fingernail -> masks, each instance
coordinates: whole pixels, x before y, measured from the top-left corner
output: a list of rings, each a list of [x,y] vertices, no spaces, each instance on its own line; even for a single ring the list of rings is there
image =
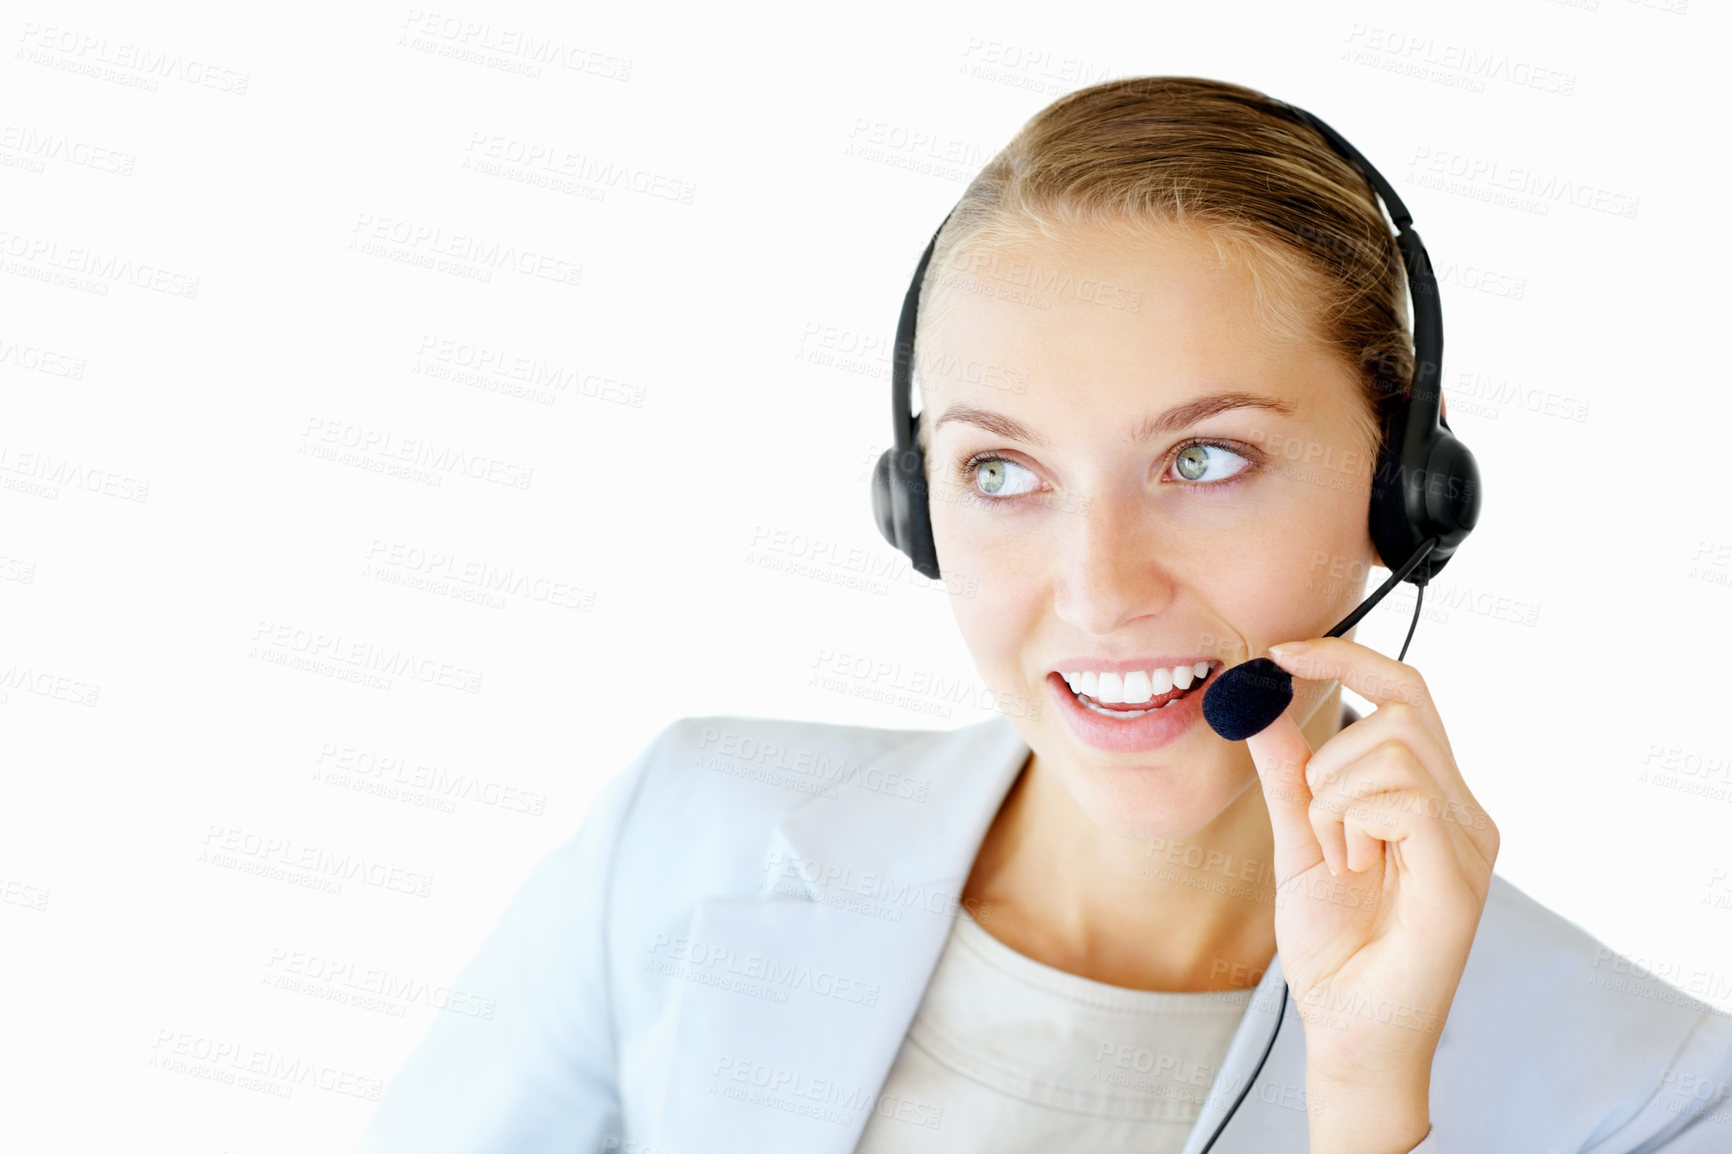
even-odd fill
[[[1269,652],[1272,656],[1281,657],[1289,656],[1303,652],[1308,648],[1308,643],[1303,641],[1284,643],[1269,647]]]

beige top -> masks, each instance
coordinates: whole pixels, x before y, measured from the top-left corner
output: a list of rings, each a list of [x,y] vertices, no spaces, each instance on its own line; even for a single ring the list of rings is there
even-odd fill
[[[998,941],[961,909],[865,1129],[855,1154],[967,1154],[972,1151],[1012,1154],[1073,1150],[1101,1154],[1176,1154],[1182,1149],[1254,993],[1251,989],[1204,993],[1141,991],[1112,986],[1046,966]]]

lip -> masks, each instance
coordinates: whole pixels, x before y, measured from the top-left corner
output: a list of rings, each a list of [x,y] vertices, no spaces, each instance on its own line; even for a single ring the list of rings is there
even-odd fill
[[[1204,690],[1194,690],[1154,712],[1124,721],[1105,718],[1083,707],[1058,671],[1053,671],[1045,679],[1072,731],[1080,741],[1097,750],[1114,753],[1143,753],[1159,749],[1179,739],[1202,719],[1201,702]],[[1210,669],[1210,679],[1220,671],[1217,666]],[[1149,667],[1130,664],[1129,670]]]

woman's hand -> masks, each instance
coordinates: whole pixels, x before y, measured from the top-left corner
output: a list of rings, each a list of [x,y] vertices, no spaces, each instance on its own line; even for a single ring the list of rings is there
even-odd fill
[[[1305,1026],[1308,1094],[1312,1099],[1312,1149],[1406,1152],[1427,1133],[1431,1061],[1477,930],[1499,846],[1499,831],[1466,786],[1425,682],[1415,669],[1342,637],[1304,642],[1303,652],[1269,656],[1298,679],[1338,682],[1374,703],[1377,709],[1312,751],[1293,717],[1287,713],[1246,741],[1259,773],[1274,833],[1275,927],[1283,974]]]

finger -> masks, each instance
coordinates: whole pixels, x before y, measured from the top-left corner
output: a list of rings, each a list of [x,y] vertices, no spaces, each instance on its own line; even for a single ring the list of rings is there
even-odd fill
[[[1389,740],[1363,752],[1346,765],[1313,781],[1312,821],[1321,841],[1331,842],[1340,837],[1348,870],[1355,874],[1386,865],[1384,843],[1371,830],[1391,827],[1392,818],[1378,809],[1378,800],[1404,791],[1415,795],[1438,794],[1436,783],[1399,740]]]
[[[1372,836],[1358,822],[1348,821],[1344,825],[1347,867],[1350,872],[1359,873],[1374,869],[1381,872],[1385,865],[1385,844]]]
[[[1434,822],[1454,844],[1457,865],[1476,878],[1490,875],[1497,848],[1461,822],[1425,765],[1400,741],[1385,741],[1334,776],[1316,792],[1313,809],[1337,815],[1345,827],[1351,868],[1356,871],[1378,863],[1382,848],[1369,845],[1367,838],[1390,840],[1391,832],[1402,828],[1405,815],[1392,808],[1398,805],[1412,808],[1414,818]]]
[[[1313,830],[1309,815],[1312,796],[1305,779],[1305,767],[1311,755],[1310,746],[1290,713],[1285,711],[1263,730],[1245,739],[1258,772],[1274,834],[1275,852],[1274,867],[1277,884],[1327,860]]]
[[[1402,893],[1438,915],[1453,913],[1475,918],[1489,888],[1489,867],[1475,856],[1464,859],[1460,845],[1447,823],[1435,816],[1438,797],[1420,790],[1395,790],[1354,800],[1343,815],[1347,825],[1380,845],[1381,854],[1395,861]],[[1438,930],[1450,928],[1440,924]]]
[[[1418,754],[1421,761],[1444,760],[1444,750],[1432,732],[1418,720],[1416,711],[1402,702],[1387,702],[1360,720],[1331,736],[1313,755],[1306,768],[1307,781],[1314,794],[1324,784],[1377,747],[1389,741],[1403,741]]]
[[[1442,722],[1424,680],[1416,669],[1357,643],[1340,637],[1325,637],[1305,640],[1303,651],[1296,653],[1281,653],[1278,646],[1270,648],[1269,657],[1295,677],[1321,681],[1335,680],[1378,706],[1390,701],[1402,701],[1416,710],[1421,720],[1446,750],[1452,751]]]
[[[1343,807],[1325,798],[1314,797],[1307,815],[1309,826],[1333,875],[1339,876],[1342,871],[1351,869],[1348,859],[1347,833],[1343,817]]]
[[[1325,789],[1327,784],[1382,745],[1393,740],[1404,744],[1414,753],[1448,803],[1447,819],[1459,822],[1483,852],[1489,847],[1491,821],[1465,782],[1451,754],[1437,742],[1433,732],[1419,721],[1417,711],[1403,701],[1389,701],[1378,707],[1373,713],[1335,734],[1314,753],[1307,766],[1307,782],[1314,795]]]
[[[1312,802],[1316,810],[1338,815],[1346,834],[1349,863],[1355,872],[1383,863],[1387,845],[1412,839],[1415,843],[1406,856],[1411,863],[1435,849],[1448,849],[1448,861],[1435,867],[1449,870],[1451,878],[1435,874],[1411,883],[1433,892],[1435,901],[1444,901],[1464,877],[1481,899],[1489,886],[1494,850],[1490,854],[1448,815],[1448,804],[1434,779],[1403,742],[1385,742],[1335,777]]]

